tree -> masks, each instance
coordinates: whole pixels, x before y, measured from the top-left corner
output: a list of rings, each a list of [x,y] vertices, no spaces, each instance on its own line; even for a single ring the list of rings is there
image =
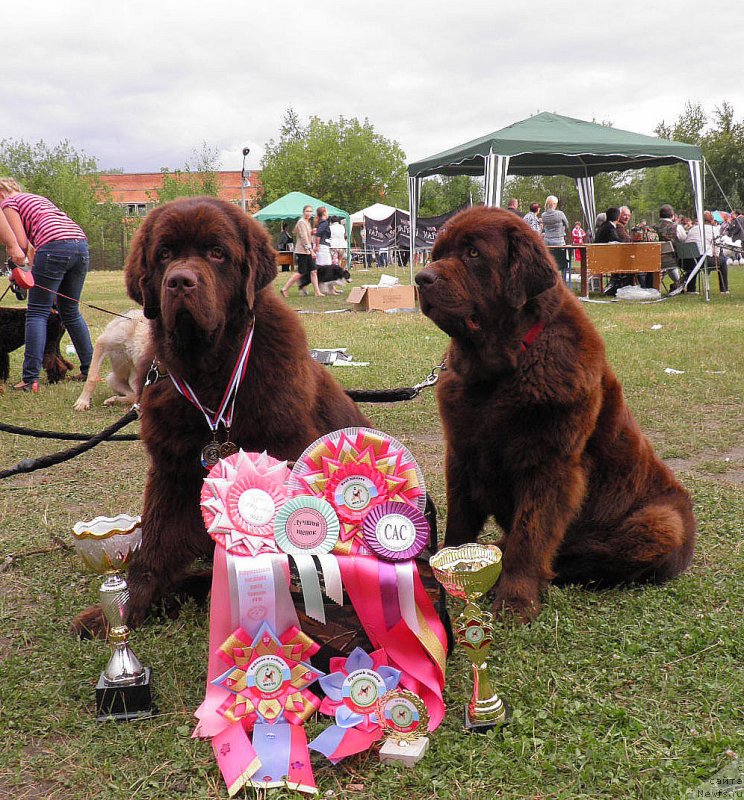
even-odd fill
[[[661,137],[697,144],[701,147],[707,168],[704,202],[705,208],[712,209],[738,207],[744,202],[744,122],[736,121],[733,106],[725,101],[715,109],[710,120],[701,104],[688,101],[681,115],[671,125],[661,121],[654,131]],[[648,172],[650,184],[646,189],[647,193],[673,205],[677,209],[685,209],[691,212],[694,206],[688,173],[686,166],[681,165]]]
[[[120,208],[111,202],[109,190],[98,178],[99,173],[96,159],[79,152],[66,140],[52,147],[41,141],[33,145],[22,140],[2,140],[0,144],[0,173],[15,177],[26,191],[45,196],[82,227],[91,245],[91,263],[94,268],[107,267],[121,267],[126,249],[127,233]]]
[[[355,118],[324,121],[314,115],[304,126],[295,111],[289,107],[283,118],[278,141],[270,140],[265,146],[261,179],[264,190],[263,204],[267,204],[292,191],[300,191],[325,200],[342,209],[353,211],[376,202],[386,202],[392,205],[404,205],[407,197],[405,154],[397,143],[375,132],[373,125],[366,119],[362,122]]]
[[[220,161],[218,149],[209,147],[204,141],[200,150],[194,149],[192,156],[193,165],[187,161],[182,169],[172,172],[165,166],[161,171],[163,178],[163,186],[155,192],[154,202],[163,203],[180,197],[209,196],[218,197],[219,189],[217,173]]]
[[[79,152],[66,140],[52,147],[41,141],[33,145],[21,140],[6,140],[0,141],[0,172],[13,177],[21,183],[26,191],[47,197],[85,230],[95,226],[102,215],[106,217],[110,209],[99,207],[105,205],[106,193],[97,176],[98,172],[96,160]]]
[[[481,182],[469,176],[459,175],[460,176],[434,177],[422,183],[420,208],[419,217],[436,216],[468,206],[483,203],[483,187]]]

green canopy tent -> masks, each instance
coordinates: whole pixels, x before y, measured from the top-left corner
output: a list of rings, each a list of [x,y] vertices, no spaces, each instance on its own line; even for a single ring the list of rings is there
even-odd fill
[[[326,202],[301,192],[290,192],[265,207],[253,215],[254,219],[264,222],[271,220],[293,220],[301,217],[305,206],[310,205],[314,211],[320,206],[324,206],[328,212],[329,216],[338,216],[344,219],[347,236],[347,264],[350,263],[350,217],[349,213]]]
[[[698,146],[634,133],[602,125],[544,112],[477,139],[410,164],[408,168],[409,198],[413,230],[418,211],[422,178],[433,175],[483,175],[485,183],[485,205],[500,205],[506,174],[525,175],[563,175],[575,178],[580,201],[589,226],[593,229],[596,213],[593,176],[599,173],[651,167],[687,162],[690,170],[698,218],[703,215],[702,152]]]

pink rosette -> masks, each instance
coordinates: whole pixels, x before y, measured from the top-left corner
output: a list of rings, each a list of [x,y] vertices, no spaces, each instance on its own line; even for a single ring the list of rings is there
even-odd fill
[[[388,497],[388,490],[384,475],[378,470],[364,463],[348,464],[336,471],[325,488],[325,498],[332,506],[341,520],[354,524],[361,523],[369,511],[377,505],[386,501]]]
[[[423,512],[426,500],[426,491],[422,473],[408,449],[391,436],[371,428],[345,428],[325,435],[311,444],[297,460],[291,474],[289,485],[289,496],[310,495],[327,499],[338,513],[341,524],[340,539],[333,551],[340,554],[359,552],[365,546],[362,537],[362,523],[367,512],[382,502],[391,501],[404,503]],[[353,484],[353,475],[359,476],[362,489],[371,490],[376,498],[367,504],[365,498],[356,503],[350,493],[343,501],[344,479]],[[378,490],[381,479],[384,485],[384,491]]]
[[[279,461],[263,453],[247,453],[241,450],[237,453],[219,461],[210,471],[204,482],[201,493],[201,511],[208,533],[215,541],[233,555],[252,556],[266,552],[278,552],[273,532],[276,513],[287,500],[286,482],[290,474],[286,461]]]

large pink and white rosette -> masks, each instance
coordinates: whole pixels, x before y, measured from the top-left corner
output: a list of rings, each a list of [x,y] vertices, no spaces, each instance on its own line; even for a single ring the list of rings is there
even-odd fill
[[[248,453],[241,451],[217,462],[204,481],[201,494],[202,515],[209,535],[230,553],[239,556],[253,556],[263,553],[273,553],[278,551],[274,537],[274,520],[277,512],[287,500],[286,484],[290,473],[286,461],[279,461],[265,453]]]

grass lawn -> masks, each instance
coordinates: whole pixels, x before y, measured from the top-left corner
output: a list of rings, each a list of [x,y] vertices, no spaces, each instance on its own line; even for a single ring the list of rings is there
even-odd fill
[[[514,711],[504,732],[471,737],[462,731],[462,707],[471,688],[469,669],[459,651],[450,660],[446,695],[449,711],[424,760],[413,770],[381,766],[373,753],[334,766],[318,761],[316,776],[322,797],[358,798],[682,798],[739,757],[744,765],[744,577],[744,456],[742,398],[744,364],[744,269],[732,268],[730,297],[713,294],[710,304],[688,295],[658,304],[590,304],[586,308],[605,339],[609,355],[642,428],[693,495],[700,537],[691,570],[666,586],[592,593],[579,588],[549,589],[539,619],[528,628],[499,628],[493,664],[497,684]],[[193,712],[203,697],[207,658],[207,617],[191,604],[175,619],[157,618],[133,634],[133,647],[143,662],[153,666],[159,716],[132,725],[94,722],[94,685],[110,653],[104,642],[78,641],[67,630],[72,615],[97,599],[98,578],[84,573],[72,548],[71,525],[100,514],[139,513],[147,462],[137,442],[105,444],[61,466],[0,481],[0,799],[227,798],[209,742],[192,740]],[[385,388],[412,385],[425,377],[444,351],[446,337],[420,314],[307,314],[302,316],[312,347],[347,347],[356,361],[370,361],[369,367],[333,369],[347,388]],[[442,439],[432,390],[412,402],[364,407],[377,426],[402,440],[418,459],[442,518],[445,510]],[[112,423],[122,411],[101,406],[107,390],[99,386],[90,413],[72,411],[81,384],[43,385],[37,396],[9,391],[2,396],[3,421],[45,429],[94,432]],[[130,308],[120,273],[91,273],[83,299],[119,312]],[[1,467],[67,447],[64,443],[0,433]],[[294,289],[290,305],[309,312],[344,307],[343,298],[298,298]],[[84,309],[95,337],[110,319],[104,313]],[[11,357],[11,384],[20,380],[21,350]],[[292,791],[274,790],[273,798],[294,797]],[[323,727],[313,721],[311,735]],[[9,294],[2,303],[17,304]]]

